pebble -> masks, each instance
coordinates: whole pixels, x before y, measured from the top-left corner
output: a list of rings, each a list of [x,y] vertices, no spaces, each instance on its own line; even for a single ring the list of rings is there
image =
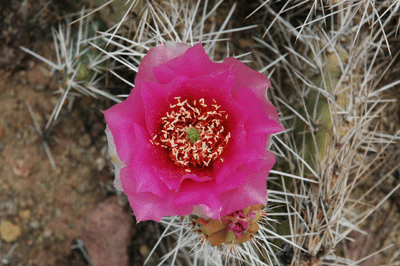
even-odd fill
[[[7,242],[13,242],[15,241],[20,237],[21,233],[21,228],[17,225],[13,224],[12,222],[8,221],[4,220],[6,221],[2,221],[0,225],[0,231],[1,239]]]
[[[35,221],[30,222],[29,225],[30,228],[34,229],[34,230],[39,228],[40,224],[39,222],[35,220]]]
[[[79,140],[79,145],[84,148],[88,148],[91,145],[92,141],[90,135],[86,133],[87,134],[83,134]]]
[[[98,157],[95,162],[96,167],[98,171],[102,171],[106,165],[106,162],[104,158],[100,157]]]
[[[52,234],[52,231],[50,230],[46,230],[45,232],[44,230],[43,237],[46,238],[50,238]]]
[[[24,210],[20,212],[19,215],[23,220],[25,220],[29,219],[31,213],[30,210]]]
[[[149,256],[150,250],[146,245],[141,245],[139,249],[140,254],[144,257],[147,258],[148,254]]]
[[[14,174],[18,176],[26,178],[27,177],[30,175],[33,167],[33,164],[27,159],[17,159],[15,163],[13,169]]]
[[[104,202],[98,205],[88,216],[88,220],[81,237],[90,258],[91,266],[102,266],[115,265],[122,266],[129,265],[129,249],[131,238],[133,218],[130,212],[124,212],[124,208],[118,205],[117,198],[114,196],[109,198]]]
[[[39,91],[44,91],[46,88],[46,86],[42,84],[39,84],[35,86],[34,89],[36,91],[41,92]]]

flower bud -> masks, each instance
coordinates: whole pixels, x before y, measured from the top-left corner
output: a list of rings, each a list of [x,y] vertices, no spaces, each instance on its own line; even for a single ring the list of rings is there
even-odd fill
[[[221,220],[211,219],[205,219],[192,214],[190,217],[197,233],[201,234],[203,238],[208,240],[212,246],[219,246],[224,243],[229,244],[243,243],[248,241],[259,229],[258,222],[262,216],[265,216],[261,203],[256,205],[253,205],[225,216],[221,217]]]

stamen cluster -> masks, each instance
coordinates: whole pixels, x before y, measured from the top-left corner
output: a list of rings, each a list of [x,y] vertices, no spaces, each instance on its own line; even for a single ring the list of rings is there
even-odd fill
[[[187,99],[181,102],[180,97],[176,97],[177,103],[170,106],[170,110],[161,120],[161,128],[157,134],[150,140],[152,144],[159,145],[168,150],[169,156],[175,165],[186,168],[186,172],[191,172],[190,167],[198,167],[202,168],[207,167],[218,158],[223,161],[221,155],[228,142],[231,132],[227,132],[224,123],[228,116],[225,111],[219,110],[220,106],[213,100],[214,103],[207,105],[202,97],[199,101],[194,100],[191,102]]]

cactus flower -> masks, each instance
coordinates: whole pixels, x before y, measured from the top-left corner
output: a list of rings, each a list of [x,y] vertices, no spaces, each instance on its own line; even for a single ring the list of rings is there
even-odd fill
[[[192,47],[186,44],[173,42],[151,48],[140,64],[135,80],[135,86],[127,99],[104,112],[107,127],[106,131],[109,144],[109,153],[116,170],[115,187],[126,194],[138,222],[145,220],[159,221],[163,216],[196,214],[200,217],[217,219],[243,209],[251,205],[267,203],[266,179],[275,162],[275,156],[267,150],[270,135],[283,130],[276,109],[266,98],[266,89],[270,86],[270,82],[264,75],[252,70],[231,56],[220,63],[212,62],[200,42]],[[248,233],[256,229],[248,217],[243,220],[238,212],[235,223],[229,223],[229,230],[224,232],[222,237],[248,238]]]

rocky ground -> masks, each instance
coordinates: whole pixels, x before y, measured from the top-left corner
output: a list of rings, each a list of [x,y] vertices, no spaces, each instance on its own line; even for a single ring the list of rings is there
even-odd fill
[[[83,97],[74,101],[72,109],[61,113],[61,117],[56,125],[45,131],[44,127],[59,96],[54,94],[58,87],[56,77],[50,76],[48,66],[26,54],[18,46],[23,46],[36,51],[47,58],[54,59],[55,54],[52,38],[49,29],[56,26],[63,16],[81,8],[83,3],[58,4],[45,1],[2,1],[0,5],[0,92],[0,258],[2,265],[87,265],[86,251],[90,253],[93,265],[141,265],[154,243],[155,226],[151,223],[143,223],[137,226],[124,195],[116,195],[112,187],[113,174],[111,165],[107,159],[106,137],[104,133],[105,125],[101,109],[106,109],[112,104],[105,100],[95,100],[89,97]],[[48,146],[57,168],[53,167],[43,145]],[[35,128],[34,118],[38,123],[43,135]]]

